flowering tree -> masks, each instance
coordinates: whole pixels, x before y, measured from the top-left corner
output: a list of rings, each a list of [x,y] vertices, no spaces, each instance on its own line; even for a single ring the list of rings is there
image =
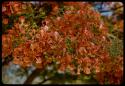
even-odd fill
[[[35,74],[31,75],[25,83],[30,83],[37,75],[39,73],[45,70],[45,68],[52,65],[55,74],[61,73],[64,74],[69,74],[71,80],[74,77],[80,78],[78,77],[82,76],[82,78],[88,77],[86,78],[95,80],[101,84],[118,84],[122,83],[123,79],[123,53],[122,47],[120,51],[118,47],[120,42],[121,45],[123,43],[120,41],[115,42],[117,38],[113,38],[109,35],[108,28],[104,21],[101,17],[100,13],[94,10],[90,4],[78,2],[66,2],[60,3],[54,2],[50,2],[42,4],[41,8],[37,8],[33,9],[34,5],[30,3],[16,2],[6,2],[2,4],[2,32],[3,30],[2,39],[2,56],[3,62],[6,57],[12,54],[12,62],[19,65],[24,68],[32,66],[36,66]],[[116,46],[115,51],[112,47]],[[54,78],[53,76],[50,78]]]

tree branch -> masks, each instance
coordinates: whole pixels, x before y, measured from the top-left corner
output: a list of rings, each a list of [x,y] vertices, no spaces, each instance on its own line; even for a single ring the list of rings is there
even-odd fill
[[[42,84],[47,81],[52,79],[53,77],[54,76],[50,77],[46,79],[45,79],[41,82],[37,84]]]
[[[24,83],[25,84],[31,84],[35,77],[39,75],[41,71],[41,69],[35,69],[32,73],[27,79]]]

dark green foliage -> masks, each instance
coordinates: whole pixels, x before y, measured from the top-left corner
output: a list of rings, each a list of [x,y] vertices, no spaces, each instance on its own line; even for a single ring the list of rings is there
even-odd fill
[[[92,31],[95,35],[99,35],[100,33],[99,29],[96,25],[92,25]]]
[[[109,23],[108,27],[109,27],[108,31],[109,29],[109,33],[113,33],[111,32],[115,29],[113,29],[113,24]]]
[[[116,38],[115,39],[111,39],[112,42],[111,46],[109,46],[108,50],[111,57],[116,57],[120,55],[123,55],[123,41],[120,40]]]
[[[43,12],[44,10],[46,15],[47,13],[47,15],[51,12],[52,8],[50,4],[46,3],[45,2],[42,6],[43,8]]]
[[[59,3],[59,10],[58,15],[61,16],[63,15],[65,10],[66,10],[63,3],[59,2],[58,5]]]
[[[112,33],[114,35],[121,40],[123,40],[123,32],[122,32],[118,30],[113,30]]]
[[[69,54],[73,54],[75,51],[73,47],[72,48],[72,44],[71,41],[69,37],[67,37],[65,42],[67,47],[67,51]]]

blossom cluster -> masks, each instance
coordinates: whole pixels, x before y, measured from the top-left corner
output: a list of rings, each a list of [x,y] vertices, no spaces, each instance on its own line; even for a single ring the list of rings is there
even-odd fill
[[[34,29],[33,28],[28,31],[28,29],[30,26],[26,21],[24,16],[19,17],[19,22],[15,23],[15,27],[13,27],[10,31],[12,35],[11,36],[9,32],[7,35],[2,35],[2,57],[4,57],[12,52],[13,56],[13,62],[20,65],[24,67],[28,67],[34,64],[36,68],[43,68],[47,66],[48,64],[52,64],[54,63],[58,66],[57,70],[60,71],[65,72],[67,68],[68,69],[70,70],[71,74],[79,75],[82,73],[89,75],[91,74],[95,74],[96,76],[95,78],[102,84],[106,82],[106,81],[110,83],[121,83],[123,75],[123,56],[119,56],[115,58],[112,59],[109,54],[109,53],[106,48],[111,45],[111,41],[107,38],[108,29],[101,18],[101,16],[98,12],[94,11],[90,5],[85,3],[75,2],[64,2],[63,5],[63,9],[64,9],[62,13],[60,11],[61,9],[57,3],[51,3],[52,5],[52,10],[50,14],[45,18],[44,22],[45,24],[41,26],[38,30]],[[15,47],[13,47],[14,42],[18,42],[19,40],[21,38],[21,42]],[[27,31],[29,34],[31,38],[32,39],[30,39],[26,37]],[[4,24],[6,24],[5,19],[3,20]],[[3,8],[3,11],[5,11],[5,8]],[[14,37],[13,39],[11,38]]]

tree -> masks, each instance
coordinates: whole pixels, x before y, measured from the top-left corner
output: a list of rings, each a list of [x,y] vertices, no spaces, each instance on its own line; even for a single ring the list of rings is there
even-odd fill
[[[25,82],[26,84],[32,82],[35,77],[40,75],[40,73],[44,75],[46,73],[50,74],[50,78],[44,79],[41,83],[45,82],[46,80],[53,79],[51,83],[59,83],[54,81],[61,78],[60,83],[65,83],[62,81],[74,79],[75,80],[79,78],[86,82],[94,80],[94,82],[98,81],[98,83],[103,84],[109,83],[110,84],[118,84],[122,83],[123,79],[122,80],[123,74],[123,54],[120,53],[113,55],[109,51],[114,52],[109,46],[114,46],[112,40],[108,34],[108,29],[102,19],[100,13],[93,10],[91,5],[87,3],[73,2],[62,2],[64,3],[50,2],[46,3],[40,7],[36,7],[33,11],[33,5],[29,3],[15,2],[8,2],[2,4],[2,20],[4,26],[10,25],[11,20],[13,20],[12,24],[11,29],[6,28],[5,33],[2,36],[2,59],[6,58],[8,55],[12,55],[13,59],[12,58],[13,63],[17,64],[24,68],[32,66],[32,65],[36,67],[34,71]],[[46,67],[50,67],[48,66],[53,66],[53,70],[50,72],[46,72]],[[117,48],[117,45],[119,42],[115,44]],[[16,17],[18,19],[12,19]],[[8,16],[8,12],[10,13]],[[51,74],[52,71],[52,76]]]

